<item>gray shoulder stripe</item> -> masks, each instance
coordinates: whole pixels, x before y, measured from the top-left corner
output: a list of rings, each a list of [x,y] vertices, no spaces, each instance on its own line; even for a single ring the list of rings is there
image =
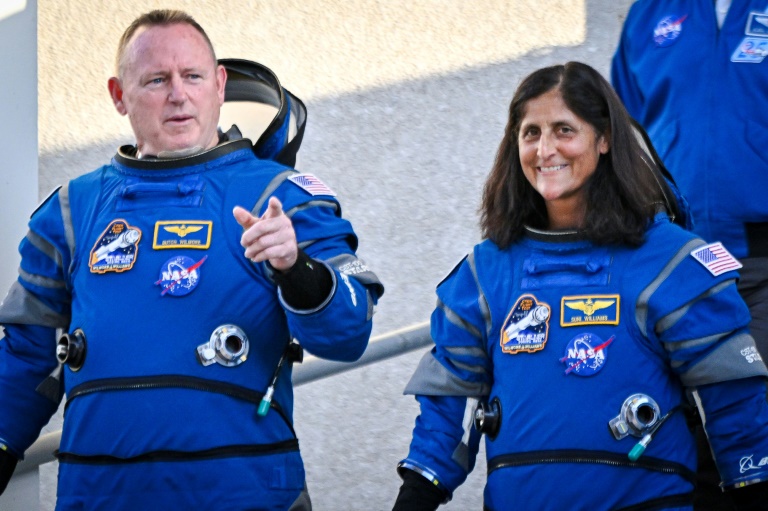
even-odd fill
[[[29,230],[26,235],[26,239],[36,248],[50,259],[54,261],[57,266],[61,268],[63,264],[62,256],[52,244],[33,231]]]
[[[328,207],[332,209],[338,214],[338,205],[336,202],[325,200],[312,200],[285,211],[285,214],[290,218],[298,212],[303,211],[312,207]]]
[[[681,350],[700,347],[700,346],[709,345],[719,342],[723,338],[731,334],[733,332],[731,331],[723,333],[720,333],[709,336],[677,342],[668,342],[662,343],[665,350],[669,353],[674,353]]]
[[[66,287],[66,283],[62,280],[58,280],[29,273],[20,268],[18,271],[21,278],[25,281],[37,286],[52,289],[60,289]]]
[[[660,334],[673,326],[680,319],[684,316],[695,303],[699,301],[714,295],[735,282],[735,279],[729,279],[714,286],[691,301],[683,306],[660,319],[656,324],[654,329],[657,334]]]
[[[68,329],[70,320],[69,316],[58,314],[34,296],[16,281],[0,305],[0,324],[23,324],[38,325],[47,327]]]
[[[442,300],[438,299],[437,307],[443,310],[448,320],[454,325],[470,333],[474,337],[482,340],[482,333],[473,325],[463,319],[446,305]]]
[[[445,350],[451,354],[457,356],[470,356],[479,358],[488,359],[486,351],[482,348],[478,346],[451,346],[449,347],[445,347]]]
[[[681,380],[683,384],[690,387],[740,379],[756,376],[768,377],[768,371],[764,363],[759,357],[754,340],[751,335],[744,333],[733,337],[712,352],[682,375]]]
[[[473,364],[468,364],[458,361],[452,358],[450,360],[453,365],[460,369],[477,374],[487,374],[486,368],[481,365]]]
[[[404,390],[404,394],[411,395],[486,397],[490,392],[490,385],[483,383],[466,381],[453,374],[435,359],[431,352],[427,352],[422,358],[414,374]]]
[[[475,262],[474,253],[472,250],[467,257],[467,261],[474,279],[478,292],[478,303],[484,320],[486,325],[486,335],[490,337],[492,325],[491,317],[489,305],[480,285]]]
[[[689,241],[682,247],[678,251],[675,255],[650,284],[639,294],[636,305],[635,319],[643,336],[647,337],[646,323],[648,312],[648,303],[651,297],[677,266],[683,260],[696,248],[705,244],[703,240],[697,238]]]
[[[259,217],[261,208],[263,205],[279,186],[291,175],[297,173],[295,170],[289,169],[291,170],[286,170],[276,175],[270,182],[264,190],[251,211],[252,215]]]
[[[59,193],[59,199],[63,224],[66,239],[70,254],[70,260],[74,262],[74,255],[76,246],[76,242],[71,213],[71,211],[68,188],[69,182],[60,188]]]

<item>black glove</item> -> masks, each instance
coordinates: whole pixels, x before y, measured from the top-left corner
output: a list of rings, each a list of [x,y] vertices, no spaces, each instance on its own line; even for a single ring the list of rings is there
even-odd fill
[[[402,470],[403,485],[402,483],[398,496],[392,511],[435,511],[440,504],[445,500],[446,495],[438,488],[431,483],[423,476],[411,470]]]
[[[768,507],[768,481],[757,483],[740,488],[730,490],[727,492],[732,498],[736,505],[737,511],[765,511]]]
[[[7,451],[0,449],[0,496],[5,490],[7,485],[10,480],[18,462],[18,459]]]

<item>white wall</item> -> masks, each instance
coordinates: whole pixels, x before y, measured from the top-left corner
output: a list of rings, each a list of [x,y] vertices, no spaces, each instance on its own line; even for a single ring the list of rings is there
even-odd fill
[[[2,160],[0,171],[0,296],[4,296],[7,289],[16,277],[19,260],[17,249],[18,243],[26,232],[26,221],[38,201],[37,76],[37,0],[0,0],[0,67],[3,77],[0,81],[0,153]]]

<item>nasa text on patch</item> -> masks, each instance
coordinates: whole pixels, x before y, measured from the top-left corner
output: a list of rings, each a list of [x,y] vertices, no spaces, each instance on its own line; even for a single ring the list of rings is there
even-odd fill
[[[169,295],[178,297],[185,296],[193,291],[199,283],[201,274],[200,267],[206,261],[207,256],[202,257],[198,262],[188,257],[184,256],[174,256],[166,261],[161,268],[159,278],[154,284],[161,287],[161,296]]]
[[[101,274],[109,272],[123,272],[131,269],[136,261],[138,250],[138,244],[141,238],[141,230],[136,227],[129,225],[124,219],[116,219],[111,222],[98,238],[90,252],[89,267],[91,272]]]
[[[607,347],[614,341],[615,335],[604,341],[597,335],[590,333],[584,333],[576,336],[567,344],[564,356],[559,360],[566,365],[565,375],[572,374],[580,376],[592,376],[601,370],[605,364],[607,357]]]
[[[159,250],[175,248],[206,249],[210,247],[212,231],[212,221],[184,220],[171,220],[167,221],[157,221],[155,224],[153,242],[153,249]]]
[[[561,300],[561,310],[560,325],[564,327],[600,324],[607,325],[618,325],[619,321],[620,295],[578,295],[576,296],[564,296]]]
[[[549,305],[538,301],[534,295],[525,294],[521,296],[512,308],[501,328],[500,343],[503,352],[513,354],[521,352],[533,353],[544,349],[547,342],[551,309]]]

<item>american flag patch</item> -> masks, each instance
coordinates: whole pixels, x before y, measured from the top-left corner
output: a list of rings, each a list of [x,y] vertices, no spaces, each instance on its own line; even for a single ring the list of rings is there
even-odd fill
[[[691,255],[710,271],[715,277],[725,272],[742,268],[742,264],[730,254],[720,242],[716,242],[699,248],[691,252]]]
[[[289,180],[309,193],[314,196],[317,195],[326,195],[335,196],[336,194],[318,178],[312,174],[306,173],[294,175],[288,178]]]

